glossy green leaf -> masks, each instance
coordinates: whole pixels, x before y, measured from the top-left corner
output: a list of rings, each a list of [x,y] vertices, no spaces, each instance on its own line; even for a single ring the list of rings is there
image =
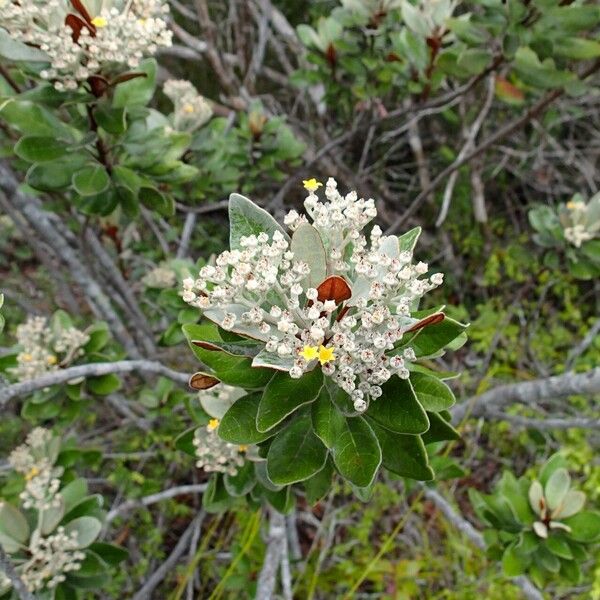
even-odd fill
[[[42,162],[51,161],[65,156],[68,152],[68,148],[66,143],[54,137],[27,136],[20,139],[14,147],[14,151],[16,155],[25,160],[31,162]]]
[[[260,432],[256,427],[256,419],[262,394],[256,393],[244,396],[237,400],[229,410],[225,414],[219,425],[218,434],[222,439],[231,443],[242,444],[255,444],[271,437],[275,434],[275,429],[268,432]]]
[[[265,388],[259,406],[256,422],[258,430],[264,432],[269,431],[289,415],[304,405],[314,401],[319,394],[323,385],[323,376],[319,367],[305,374],[301,378],[295,379],[283,372],[276,372]]]
[[[101,165],[90,165],[79,170],[73,175],[72,182],[75,191],[82,196],[89,196],[101,193],[108,188],[110,182],[110,178],[105,168]]]
[[[426,411],[438,412],[442,410],[447,410],[455,404],[455,398],[451,389],[443,382],[436,377],[417,372],[413,372],[410,377],[410,381],[419,402]]]

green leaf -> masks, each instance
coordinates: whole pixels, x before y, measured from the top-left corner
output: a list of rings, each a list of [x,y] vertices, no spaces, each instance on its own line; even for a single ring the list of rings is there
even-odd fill
[[[40,513],[40,517],[41,531],[43,535],[47,535],[54,531],[65,515],[65,505],[62,497],[58,496],[55,504]]]
[[[109,543],[101,542],[96,542],[90,545],[90,549],[100,557],[106,563],[111,566],[116,566],[128,558],[129,552],[120,546]]]
[[[289,243],[289,237],[273,217],[266,211],[247,198],[236,193],[230,194],[229,203],[230,241],[230,246],[231,250],[240,249],[240,239],[245,236],[256,235],[262,232],[267,233],[271,238],[275,231],[279,231]]]
[[[458,322],[453,319],[446,317],[443,321],[426,327],[418,331],[414,338],[410,340],[409,344],[414,350],[416,355],[420,357],[432,355],[440,351],[464,332],[468,326]]]
[[[88,491],[87,481],[83,478],[76,478],[59,491],[63,498],[65,505],[65,512],[68,512],[87,495]]]
[[[409,380],[404,380],[394,376],[382,386],[383,393],[381,397],[371,402],[366,414],[380,425],[396,433],[419,434],[426,432],[430,426],[427,414],[419,403]]]
[[[141,63],[142,64],[135,71],[146,73],[146,77],[140,77],[118,84],[115,88],[113,100],[113,108],[128,108],[134,106],[145,106],[151,99],[154,93],[156,78],[157,66],[156,61],[152,59],[148,59]]]
[[[122,383],[120,379],[117,375],[111,373],[97,377],[92,377],[88,378],[86,384],[89,391],[95,394],[103,396],[111,394],[121,388]]]
[[[592,543],[600,540],[600,513],[593,511],[583,511],[575,515],[564,520],[563,523],[567,525],[571,528],[570,538],[583,543]]]
[[[554,510],[559,507],[569,490],[571,481],[568,471],[562,467],[552,473],[544,487],[545,496],[549,509]]]
[[[17,62],[23,61],[30,62],[50,62],[49,56],[44,52],[38,49],[18,41],[12,38],[5,29],[0,28],[0,56],[10,61]]]
[[[155,211],[162,216],[173,216],[175,211],[174,203],[171,197],[164,194],[161,191],[154,187],[142,186],[137,194],[140,202],[150,209]]]
[[[27,184],[33,188],[40,191],[49,191],[60,190],[69,187],[72,181],[72,176],[77,169],[83,166],[82,157],[76,157],[72,155],[67,159],[62,159],[40,163],[33,164],[27,172],[26,179]]]
[[[283,372],[277,372],[267,384],[260,402],[256,422],[257,429],[262,432],[266,432],[274,427],[289,415],[302,406],[315,400],[319,394],[323,384],[323,376],[319,367],[305,374],[301,378],[295,379]]]
[[[30,529],[26,519],[19,510],[6,502],[0,502],[0,534],[8,537],[20,543],[25,543],[29,539]],[[1,539],[2,543],[4,546],[4,543]]]
[[[334,470],[332,460],[328,457],[324,467],[317,473],[303,482],[303,486],[306,493],[306,500],[309,505],[314,505],[328,493],[331,487]]]
[[[195,447],[193,443],[196,427],[192,427],[178,435],[175,439],[175,448],[193,457],[196,457]]]
[[[422,227],[415,227],[402,235],[398,237],[398,246],[400,252],[406,251],[412,253],[420,236],[422,231]]]
[[[502,562],[503,571],[507,577],[515,577],[523,574],[525,570],[526,562],[520,554],[515,549],[514,544],[510,544],[503,553]]]
[[[410,381],[412,385],[418,401],[423,407],[427,411],[437,412],[448,409],[455,404],[455,398],[453,393],[447,385],[436,377],[416,372],[413,372],[410,377]]]
[[[560,520],[574,515],[581,511],[586,501],[586,494],[580,491],[569,491],[565,496],[561,504],[552,516],[553,519]]]
[[[73,175],[72,182],[74,188],[77,193],[82,196],[91,196],[102,192],[107,189],[110,183],[110,178],[104,167],[100,165],[90,165],[79,170]]]
[[[367,487],[374,479],[382,460],[380,446],[373,431],[363,417],[346,417],[332,448],[332,454],[335,466],[341,475],[353,484],[359,487]]]
[[[240,467],[239,467],[236,475],[225,474],[223,480],[225,488],[230,495],[237,497],[245,496],[246,494],[250,492],[256,483],[256,480],[254,476],[254,464],[248,460]]]
[[[324,466],[327,456],[327,449],[313,431],[309,411],[296,418],[286,427],[277,434],[270,447],[267,457],[267,475],[272,482],[278,485],[287,485],[308,479],[321,470]]]
[[[107,132],[116,135],[122,134],[126,129],[126,112],[125,108],[112,108],[104,103],[97,106],[94,111],[94,117],[98,125]]]
[[[344,417],[337,408],[331,399],[328,390],[324,386],[315,402],[311,406],[312,425],[316,434],[329,450],[334,446],[337,435],[340,430],[344,428]]]
[[[548,549],[555,555],[561,558],[569,560],[573,559],[573,554],[568,543],[567,543],[565,539],[556,534],[552,533],[545,542]]]
[[[370,424],[380,444],[382,455],[382,466],[398,475],[421,481],[434,480],[434,472],[429,464],[427,452],[424,444],[419,436],[398,434],[380,426],[372,420]]]
[[[562,468],[567,470],[568,464],[564,456],[560,453],[556,453],[549,458],[541,469],[539,479],[540,482],[544,487],[553,473],[558,469]]]
[[[267,439],[275,434],[275,429],[268,432],[261,432],[257,430],[256,425],[257,414],[259,409],[259,404],[261,400],[261,394],[255,393],[244,396],[236,401],[230,409],[225,414],[219,425],[218,434],[224,440],[231,443],[240,444],[255,444]]]
[[[55,160],[66,155],[69,150],[65,143],[54,137],[26,136],[19,140],[14,147],[14,151],[16,155],[25,160],[31,162],[43,162]]]
[[[81,549],[89,546],[98,536],[102,527],[101,523],[97,518],[86,516],[82,516],[67,523],[65,527],[65,533],[68,535],[75,531],[77,535],[77,548]]]
[[[571,72],[558,70],[551,58],[541,62],[535,52],[530,47],[520,47],[515,54],[515,67],[518,73],[530,84],[542,89],[551,88],[562,87],[575,79],[576,76]]]
[[[587,60],[600,56],[600,43],[594,40],[573,37],[569,38],[560,36],[554,43],[554,51],[557,55],[578,60]]]
[[[320,235],[315,227],[308,223],[301,223],[293,233],[290,248],[294,255],[294,260],[304,262],[310,267],[310,273],[304,280],[304,289],[311,288],[317,288],[327,275],[327,260],[324,246]]]
[[[472,75],[477,75],[483,71],[491,61],[492,55],[489,50],[478,48],[466,48],[458,57],[457,66],[467,74]]]

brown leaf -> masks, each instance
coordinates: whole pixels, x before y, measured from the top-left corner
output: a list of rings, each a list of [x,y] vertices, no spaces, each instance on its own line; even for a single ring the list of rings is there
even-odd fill
[[[339,304],[345,300],[349,300],[352,294],[351,289],[346,280],[339,276],[329,276],[317,288],[319,301],[324,302],[328,300],[332,300]]]
[[[112,87],[116,85],[136,78],[143,77],[147,77],[147,74],[142,72],[133,72],[129,73],[125,73],[118,76],[110,82],[110,86]]]
[[[421,329],[438,323],[444,320],[446,314],[442,313],[435,313],[431,315],[414,324],[411,328],[406,331],[413,332]]]
[[[197,372],[191,376],[189,381],[189,385],[192,389],[199,390],[206,390],[211,388],[215,386],[221,381],[217,378],[202,372]]]
[[[65,21],[65,25],[69,27],[72,31],[71,35],[73,42],[77,43],[81,33],[81,30],[85,27],[90,29],[89,25],[85,21],[85,20],[78,16],[70,13],[66,16]]]
[[[92,18],[83,3],[79,0],[70,0],[73,7],[83,18],[87,23],[89,25],[93,28],[92,22]]]
[[[87,81],[90,85],[92,93],[95,97],[99,98],[105,93],[109,86],[108,80],[104,77],[99,75],[94,75],[89,77]]]

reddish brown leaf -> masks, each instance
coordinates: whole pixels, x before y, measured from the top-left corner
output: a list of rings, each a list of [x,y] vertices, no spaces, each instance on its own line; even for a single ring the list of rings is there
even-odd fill
[[[109,83],[111,87],[116,85],[136,78],[143,77],[147,77],[147,74],[142,72],[132,72],[130,73],[126,73],[118,76]]]
[[[339,304],[345,300],[350,299],[352,292],[346,280],[339,276],[329,276],[317,288],[319,301],[324,302],[328,300],[332,300]]]
[[[421,329],[428,326],[436,324],[444,320],[446,314],[442,313],[435,313],[431,315],[414,324],[411,328],[406,331],[413,332]]]
[[[93,28],[92,22],[92,18],[83,3],[79,0],[70,0],[73,7],[81,16],[87,23],[89,25]]]
[[[209,389],[215,386],[221,381],[217,378],[202,372],[197,372],[190,377],[189,384],[190,387],[196,390],[204,390]]]
[[[89,29],[88,24],[80,17],[76,15],[72,14],[68,14],[65,19],[65,25],[69,27],[72,31],[72,35],[71,35],[73,42],[77,43],[81,33],[81,30],[85,27]]]
[[[526,99],[523,91],[518,88],[503,77],[497,76],[495,82],[495,90],[497,95],[500,99],[513,104],[520,104]]]
[[[105,93],[109,86],[108,80],[104,77],[99,75],[94,75],[89,77],[87,81],[90,85],[92,93],[95,97],[99,98]]]

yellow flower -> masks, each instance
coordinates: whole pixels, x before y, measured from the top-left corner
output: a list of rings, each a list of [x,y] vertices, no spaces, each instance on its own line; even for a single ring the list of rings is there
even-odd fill
[[[574,201],[572,200],[566,203],[566,207],[570,210],[575,210],[583,207],[583,203],[578,201]]]
[[[183,111],[186,113],[190,114],[194,112],[194,110],[195,110],[193,105],[188,103],[183,106]]]
[[[57,363],[57,358],[55,355],[51,355],[47,357],[47,362],[49,365],[53,365]]]
[[[106,27],[107,23],[107,21],[104,17],[98,16],[91,20],[91,22],[95,27],[100,28]]]
[[[318,357],[321,365],[325,364],[334,360],[335,360],[334,349],[333,347],[327,348],[322,345],[319,347]]]
[[[34,466],[26,473],[25,478],[28,482],[29,481],[38,475],[40,471],[38,467]]]
[[[209,421],[208,426],[209,431],[214,431],[219,425],[219,420],[215,418],[214,418]]]
[[[238,451],[241,452],[246,452],[248,450],[248,446],[246,445],[239,445],[238,447]]]
[[[24,362],[31,362],[33,359],[32,355],[28,353],[24,353],[20,355],[20,360]]]
[[[314,193],[317,189],[323,185],[323,184],[319,182],[314,178],[312,178],[308,180],[303,180],[303,185],[305,189],[311,193]]]
[[[305,360],[309,361],[318,358],[319,353],[317,347],[313,346],[304,346],[303,350],[299,353]]]

